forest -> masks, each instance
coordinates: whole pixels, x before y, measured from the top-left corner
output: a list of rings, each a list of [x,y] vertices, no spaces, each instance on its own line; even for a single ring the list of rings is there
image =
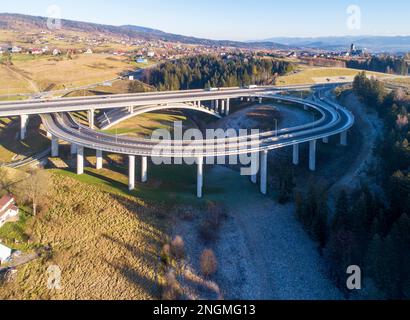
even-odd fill
[[[402,58],[386,56],[387,57],[373,57],[364,61],[350,60],[346,62],[346,66],[349,68],[364,70],[384,73],[402,75],[408,75],[409,71],[409,66],[405,59]]]
[[[274,84],[276,76],[285,74],[294,70],[294,66],[289,62],[268,58],[250,57],[248,58],[243,55],[235,55],[222,57],[207,55],[200,55],[202,56],[189,57],[174,61],[166,62],[152,69],[145,70],[142,81],[157,88],[159,91],[170,90],[202,89],[213,87],[239,87],[252,84],[261,85]]]
[[[324,191],[312,186],[306,195],[296,194],[296,215],[312,238],[318,242],[322,254],[326,262],[329,275],[348,297],[350,293],[346,291],[346,271],[348,266],[357,265],[361,267],[365,278],[364,282],[365,298],[378,299],[410,299],[410,155],[410,128],[409,124],[410,96],[400,89],[389,92],[385,89],[383,83],[375,79],[369,79],[363,71],[354,79],[353,91],[368,108],[375,108],[385,125],[385,132],[378,144],[376,152],[381,164],[376,173],[384,194],[379,193],[364,185],[359,190],[350,194],[342,190],[337,201],[334,214],[330,219],[326,204],[327,200]]]

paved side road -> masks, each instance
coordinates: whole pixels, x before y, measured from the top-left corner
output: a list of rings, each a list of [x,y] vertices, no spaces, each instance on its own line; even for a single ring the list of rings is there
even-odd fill
[[[30,262],[38,258],[39,256],[35,253],[30,253],[22,255],[21,256],[14,259],[9,263],[5,264],[5,266],[0,268],[0,273],[1,273],[9,269],[15,268]]]

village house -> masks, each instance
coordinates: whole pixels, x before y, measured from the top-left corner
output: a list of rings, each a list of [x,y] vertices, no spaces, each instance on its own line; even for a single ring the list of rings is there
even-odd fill
[[[39,55],[43,54],[43,53],[42,49],[36,48],[32,48],[34,49],[30,49],[30,53],[33,55]]]
[[[15,198],[11,196],[8,195],[4,196],[0,199],[0,227],[1,227],[9,220],[18,217],[19,210],[15,204]]]
[[[0,265],[8,261],[11,257],[12,253],[12,249],[9,248],[1,244],[0,245]]]
[[[22,48],[15,46],[13,46],[11,52],[14,53],[21,53],[22,52]]]

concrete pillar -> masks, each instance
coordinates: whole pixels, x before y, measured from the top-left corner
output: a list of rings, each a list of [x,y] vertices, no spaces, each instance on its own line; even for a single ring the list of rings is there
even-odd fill
[[[51,140],[51,145],[52,143],[51,150],[51,156],[54,157],[58,157],[59,155],[59,142],[57,137],[53,136]]]
[[[341,133],[340,138],[340,144],[343,146],[347,146],[347,131],[345,131]]]
[[[216,100],[215,103],[215,111],[218,112],[219,112],[219,100]]]
[[[197,160],[197,196],[198,198],[202,198],[203,194],[203,157],[198,157]]]
[[[251,181],[253,184],[257,184],[257,174],[253,174],[255,175],[251,175]]]
[[[89,127],[92,129],[94,129],[94,110],[88,110],[88,117]]]
[[[263,100],[264,99],[260,97],[259,100],[259,104],[262,104]]]
[[[329,137],[325,137],[324,139],[323,137],[323,143],[328,144],[329,142]]]
[[[84,147],[82,146],[77,146],[77,174],[80,175],[84,173]]]
[[[26,138],[27,127],[28,121],[28,115],[21,115],[20,117],[21,121],[20,132],[20,139],[23,140]]]
[[[315,140],[309,142],[309,168],[311,171],[315,171],[316,169],[316,151],[317,141]]]
[[[142,183],[144,183],[148,181],[148,175],[147,171],[148,167],[148,158],[146,157],[142,157],[141,162],[141,179]]]
[[[128,107],[128,112],[131,114],[135,113],[134,112],[134,108],[135,107],[132,106]]]
[[[72,143],[70,147],[70,151],[71,155],[75,155],[77,152],[77,145]]]
[[[241,96],[240,101],[244,101],[244,97],[242,97]]]
[[[135,189],[135,156],[131,155],[129,157],[129,190],[131,191]]]
[[[221,114],[224,115],[225,113],[225,100],[222,100],[221,103]]]
[[[99,170],[103,168],[103,152],[100,150],[96,150],[96,169]]]
[[[293,163],[294,165],[298,165],[299,163],[299,144],[294,144],[293,147]]]
[[[262,151],[261,154],[261,164],[260,168],[261,172],[260,190],[262,194],[266,195],[267,193],[267,167],[268,155],[268,151]]]
[[[225,114],[228,116],[230,112],[230,99],[227,99],[226,104],[226,110]]]

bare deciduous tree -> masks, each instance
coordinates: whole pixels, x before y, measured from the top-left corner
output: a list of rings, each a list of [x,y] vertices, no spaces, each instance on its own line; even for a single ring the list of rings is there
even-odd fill
[[[44,203],[47,197],[47,194],[50,188],[50,176],[48,172],[42,169],[35,168],[29,171],[26,179],[22,181],[19,185],[19,193],[20,197],[31,204],[34,216],[36,215],[38,210],[38,206]]]

